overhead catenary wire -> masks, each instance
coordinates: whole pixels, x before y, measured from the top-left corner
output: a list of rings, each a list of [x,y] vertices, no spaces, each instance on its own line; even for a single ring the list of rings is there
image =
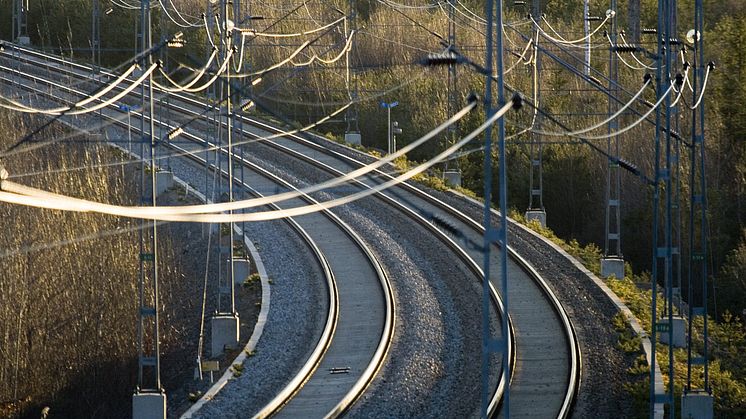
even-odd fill
[[[170,88],[157,82],[153,81],[153,85],[168,92],[176,92],[174,93],[183,92],[196,93],[204,90],[211,86],[227,69],[230,63],[230,59],[235,50],[229,49],[221,66],[205,83],[197,87],[191,87],[181,86],[168,77],[167,79],[173,84],[181,87],[174,88]]]
[[[677,91],[675,87],[674,90],[677,94],[677,95],[675,99],[669,106],[671,108],[675,107],[683,96],[684,88],[684,83],[685,85],[684,79],[688,78],[688,74],[690,67],[688,63],[684,63],[684,74],[680,75],[682,83]]]
[[[193,28],[202,27],[205,23],[199,24],[189,22],[181,15],[173,4],[170,0],[169,1],[177,15],[181,18],[182,22],[178,22],[177,20],[172,17],[163,1],[164,0],[158,0],[159,3],[164,13],[169,19],[173,23],[179,27],[184,28]]]
[[[163,90],[171,92],[177,92],[184,91],[190,88],[197,83],[209,68],[211,66],[212,62],[218,54],[218,50],[214,48],[211,54],[206,63],[202,68],[197,70],[195,74],[192,76],[192,80],[185,85],[181,85],[177,82],[172,79],[169,74],[165,72],[162,68],[159,68],[160,73],[164,76],[164,78],[177,88],[169,88],[164,86],[160,87]]]
[[[645,82],[641,88],[632,98],[632,99],[625,104],[612,115],[600,122],[589,127],[569,132],[551,132],[535,130],[531,131],[539,135],[552,136],[569,136],[574,137],[602,127],[618,117],[630,107],[634,103],[635,103],[652,81],[652,78],[646,78]],[[618,131],[609,135],[617,135],[626,132],[627,128],[623,131]],[[673,83],[665,95],[667,95],[674,87]],[[659,105],[660,105],[660,101],[652,107],[652,111]],[[640,123],[648,114],[647,114],[633,125]],[[605,136],[600,138],[606,138]]]
[[[324,30],[332,27],[344,21],[347,17],[342,17],[325,25],[320,27],[305,31],[292,33],[273,33],[261,32],[254,29],[250,29],[242,28],[235,27],[234,30],[240,31],[241,33],[252,36],[257,37],[279,38],[298,37],[313,34]]]
[[[304,194],[309,194],[349,182],[388,164],[435,137],[470,112],[476,105],[476,99],[446,121],[425,135],[394,153],[372,163],[344,175],[301,190],[297,192],[293,191],[265,197],[229,202],[200,205],[157,207],[131,207],[135,213],[142,216],[164,214],[190,214],[236,210],[251,208],[292,199]],[[9,180],[1,184],[4,190],[16,193],[44,198],[59,199],[61,195],[34,190]],[[96,206],[104,211],[117,207],[106,204]],[[122,211],[111,215],[123,215]],[[205,150],[199,150],[194,153],[201,153]]]
[[[503,107],[475,130],[465,137],[431,159],[388,181],[367,189],[344,197],[309,205],[281,210],[266,211],[250,213],[218,214],[191,214],[183,215],[161,214],[146,214],[150,212],[159,212],[168,207],[130,207],[110,205],[59,195],[17,184],[6,179],[0,183],[0,201],[42,208],[81,212],[95,212],[132,218],[141,218],[151,220],[216,223],[265,221],[309,214],[347,204],[382,191],[410,179],[423,172],[459,149],[472,140],[516,105],[516,98]]]
[[[634,60],[645,68],[651,70],[656,70],[657,68],[658,67],[651,66],[644,63],[640,60],[639,59],[633,51],[631,55],[634,59]],[[620,32],[618,35],[623,43],[623,44],[627,45],[627,42],[625,38],[623,33]]]
[[[607,134],[595,136],[589,136],[577,135],[573,134],[568,136],[575,138],[580,138],[586,140],[596,140],[609,138],[618,135],[620,135],[632,129],[642,123],[651,113],[657,109],[666,97],[670,94],[674,87],[674,84],[671,84],[658,101],[645,113],[636,121],[626,127],[616,131]]]
[[[134,64],[126,70],[116,79],[102,89],[86,98],[79,101],[70,107],[61,107],[44,110],[30,107],[5,97],[0,97],[0,99],[12,104],[13,107],[7,106],[8,109],[16,110],[29,113],[42,113],[55,115],[62,112],[83,106],[98,99],[113,89],[124,81],[134,70],[138,68],[138,64]],[[1,102],[0,106],[6,107]],[[6,68],[1,66],[0,66],[0,68]]]
[[[614,49],[615,54],[624,65],[629,68],[635,70],[639,70],[654,69],[656,68],[651,68],[641,63],[642,67],[639,67],[631,64],[625,60],[616,48],[616,45],[614,45],[608,33],[605,34],[611,49]]]
[[[557,43],[562,44],[567,46],[571,46],[579,48],[586,49],[586,46],[582,46],[576,45],[585,41],[592,37],[607,23],[610,18],[610,15],[607,15],[603,21],[592,31],[585,36],[581,38],[573,40],[566,40],[560,36],[558,39],[554,37],[542,29],[540,24],[531,16],[530,18],[536,28],[547,38]],[[546,19],[546,18],[542,16],[542,21],[546,23],[551,30],[556,33],[556,32]]]
[[[700,91],[700,93],[696,103],[693,104],[693,105],[689,108],[693,110],[695,109],[699,106],[702,101],[707,85],[709,77],[711,71],[714,67],[711,62],[711,64],[707,66],[707,68],[704,79],[702,87]]]
[[[160,64],[154,62],[142,75],[129,86],[113,97],[101,103],[87,108],[79,109],[75,106],[67,108],[63,110],[54,109],[50,110],[31,108],[6,98],[3,99],[13,104],[13,106],[0,103],[0,106],[21,112],[28,113],[36,113],[59,116],[64,115],[79,115],[99,110],[112,104],[128,94],[142,83]]]

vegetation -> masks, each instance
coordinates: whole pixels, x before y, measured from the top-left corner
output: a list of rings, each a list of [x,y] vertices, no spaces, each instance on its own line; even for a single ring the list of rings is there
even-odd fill
[[[746,307],[746,112],[746,49],[739,47],[746,43],[746,4],[741,0],[705,2],[706,59],[717,63],[706,92],[706,135],[708,200],[708,268],[714,288],[709,291],[713,346],[712,380],[716,389],[718,412],[742,412],[746,367],[736,354],[744,349],[742,321]],[[446,35],[448,18],[440,9],[408,9],[400,13],[374,0],[357,0],[358,28],[351,64],[363,99],[357,106],[363,142],[374,153],[386,145],[386,116],[378,102],[400,101],[391,113],[404,132],[398,139],[400,146],[420,136],[447,118],[446,67],[425,68],[415,63],[429,52],[442,52],[441,40],[433,34]],[[533,114],[525,110],[507,117],[507,133],[512,136],[507,149],[508,195],[515,219],[529,206],[530,139],[543,140],[543,200],[550,230],[531,225],[580,259],[590,269],[598,272],[604,231],[605,174],[610,161],[584,145],[545,137],[533,137],[520,131],[534,123]],[[253,88],[254,97],[262,113],[299,127],[318,120],[348,101],[344,64],[288,67],[264,75],[262,83]],[[628,265],[626,278],[608,282],[649,330],[650,291],[640,291],[635,283],[648,283],[652,248],[652,189],[626,172],[621,178],[622,202],[622,249]],[[29,31],[33,44],[80,59],[89,57],[90,2],[82,0],[44,0],[30,3]],[[559,116],[570,129],[589,126],[606,116],[607,97],[545,56],[540,80],[542,109]],[[346,11],[348,2],[315,0],[278,22],[282,15],[271,2],[252,5],[252,14],[267,18],[251,25],[277,32],[294,32],[338,19],[336,8]],[[648,174],[654,173],[654,130],[648,123],[620,137],[620,154]],[[133,49],[138,11],[115,10],[102,25],[102,47]],[[270,38],[250,39],[249,69],[263,69],[286,58],[302,41]],[[511,86],[531,97],[532,69],[516,58],[528,41],[509,28],[506,32],[506,67],[516,67],[505,79]],[[582,24],[582,2],[574,0],[548,0],[543,3],[547,19],[558,32],[577,34]],[[202,30],[184,31],[188,48],[169,52],[166,68],[177,73],[204,61],[206,38]],[[456,46],[464,55],[481,64],[485,55],[484,25],[459,15]],[[483,194],[483,152],[474,144],[466,147],[472,152],[448,163],[462,169],[464,190],[475,196]],[[298,62],[313,53],[331,58],[345,42],[342,28],[334,28],[298,56]],[[471,92],[484,92],[484,78],[464,68],[458,68],[457,98],[461,107]],[[636,0],[641,4],[640,27],[656,27],[658,0]],[[408,156],[411,162],[433,157],[451,138],[442,136]],[[635,92],[642,84],[643,72],[620,66],[619,77],[622,85]],[[679,2],[678,14],[680,37],[693,25],[693,2]],[[687,149],[683,145],[678,187],[685,198],[691,190]],[[484,119],[483,110],[475,110],[457,124],[460,133],[470,132]],[[684,227],[676,226],[681,233],[683,261],[689,256],[687,219],[688,203],[681,206]],[[416,179],[438,190],[446,187],[440,177],[442,166]],[[181,31],[155,10],[156,35]],[[524,7],[506,3],[506,21],[520,22],[528,12]],[[130,51],[108,51],[103,56],[104,63],[113,67],[132,55]],[[175,4],[196,17],[205,3],[194,0],[175,0]],[[322,127],[328,137],[340,142],[347,125],[331,123]],[[620,29],[632,26],[625,14],[630,0],[619,0],[617,14]],[[593,65],[602,74],[608,73],[606,51],[593,56]],[[0,0],[0,22],[10,22],[10,0]],[[590,15],[603,16],[608,6],[603,2],[592,2]],[[483,3],[473,0],[458,2],[483,16]],[[560,131],[559,127],[539,117],[537,126],[549,131]],[[28,264],[49,261],[50,254],[35,254]],[[14,283],[11,291],[21,297],[29,291]],[[9,39],[10,24],[0,26],[0,37]],[[66,284],[58,284],[46,292],[51,296],[66,288]],[[680,122],[680,133],[689,133],[688,116]],[[643,37],[642,46],[654,50],[656,41]],[[9,313],[19,313],[19,299],[9,306]],[[634,345],[624,336],[619,347],[626,349]],[[622,116],[621,125],[633,123],[632,116]],[[642,96],[649,101],[655,97],[651,89]],[[691,106],[691,98],[684,95],[681,103]],[[14,275],[28,275],[19,265]],[[643,384],[635,383],[634,391],[643,391]],[[401,159],[400,169],[412,164]],[[524,26],[526,35],[531,36],[530,26]],[[605,141],[595,144],[604,149]]]
[[[7,204],[1,204],[0,216],[4,221],[0,242],[3,278],[0,282],[0,417],[38,417],[43,407],[48,406],[52,415],[72,417],[113,417],[119,412],[128,411],[137,368],[136,326],[138,293],[137,284],[139,255],[137,221],[86,213],[65,213]],[[2,160],[11,176],[21,176],[19,182],[61,193],[120,204],[134,205],[137,194],[134,184],[123,179],[138,179],[133,169],[125,167],[95,167],[105,162],[122,160],[122,156],[105,146],[59,143],[28,152],[22,152]],[[170,234],[159,234],[162,318],[172,326],[162,330],[161,345],[164,356],[179,347],[184,324],[176,318],[177,307],[185,306],[190,299],[183,294],[183,271],[177,265]],[[37,126],[36,119],[0,111],[0,148],[7,149],[16,139]],[[35,138],[41,142],[70,135],[69,130],[52,125]]]
[[[710,363],[709,376],[715,401],[715,417],[738,418],[746,416],[746,360],[742,355],[746,342],[746,331],[740,318],[726,311],[722,316],[720,323],[709,317],[710,348]],[[652,334],[651,325],[650,308],[652,304],[652,291],[639,289],[638,284],[650,284],[650,278],[646,275],[630,275],[622,279],[611,278],[606,281],[607,285],[622,299],[639,321],[648,335]],[[584,247],[575,242],[568,243],[561,240],[550,230],[535,222],[529,222],[528,226],[558,244],[571,254],[583,262],[585,266],[595,273],[599,274],[598,260],[602,257],[600,250],[592,245]],[[647,380],[633,379],[650,373],[643,356],[628,372],[631,378],[625,389],[633,399],[641,417],[646,415],[649,398],[649,384]],[[612,325],[618,334],[618,348],[627,353],[641,353],[641,341],[628,327],[627,320],[621,312],[612,319]],[[676,406],[680,406],[680,398],[687,376],[687,354],[685,349],[674,349],[674,381]],[[657,343],[656,348],[658,361],[661,366],[665,384],[670,379],[667,367],[669,358],[667,345]],[[695,341],[693,350],[702,352],[703,344],[703,323],[700,317],[694,323],[694,331]],[[702,388],[703,378],[701,367],[693,370],[693,385]],[[663,312],[663,299],[660,295],[657,300],[659,313]]]

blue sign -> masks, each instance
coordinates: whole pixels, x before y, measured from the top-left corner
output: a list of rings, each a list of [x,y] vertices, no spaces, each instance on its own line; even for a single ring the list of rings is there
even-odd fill
[[[383,108],[391,108],[395,107],[400,103],[397,101],[395,101],[391,103],[387,104],[386,102],[382,101],[381,100],[380,105]]]

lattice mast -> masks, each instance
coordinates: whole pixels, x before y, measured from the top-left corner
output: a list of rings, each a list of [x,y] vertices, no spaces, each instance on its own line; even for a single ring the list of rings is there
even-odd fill
[[[160,374],[159,336],[159,312],[157,230],[156,223],[143,221],[140,233],[140,260],[138,330],[138,392],[163,392]],[[140,131],[143,137],[140,143],[141,167],[141,205],[156,205],[156,163],[155,159],[154,112],[152,74],[141,87],[141,120]],[[142,72],[152,65],[153,59],[149,51],[152,47],[151,12],[149,0],[142,0],[140,11],[139,52],[143,54]],[[148,169],[145,164],[146,160],[151,165]],[[150,183],[149,189],[146,182]]]
[[[530,163],[529,172],[529,203],[526,215],[527,219],[537,219],[542,225],[546,226],[546,212],[543,202],[543,142],[541,136],[533,132],[530,132],[529,143],[529,159]],[[540,38],[538,30],[533,40],[533,78],[534,100],[537,105],[541,102],[541,97],[540,80],[542,68],[542,59],[539,47]],[[532,13],[538,25],[540,24],[542,11],[541,0],[534,0],[533,3]],[[541,130],[541,114],[537,112],[535,115],[534,126],[534,131]]]

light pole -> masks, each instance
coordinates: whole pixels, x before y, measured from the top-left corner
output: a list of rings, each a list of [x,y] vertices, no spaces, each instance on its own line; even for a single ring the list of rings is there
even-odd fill
[[[388,113],[387,121],[388,119],[387,126],[387,148],[388,154],[391,154],[393,149],[392,131],[391,120],[391,108],[398,106],[399,102],[395,101],[390,103],[387,103],[381,100],[380,106],[388,110],[387,115]]]

